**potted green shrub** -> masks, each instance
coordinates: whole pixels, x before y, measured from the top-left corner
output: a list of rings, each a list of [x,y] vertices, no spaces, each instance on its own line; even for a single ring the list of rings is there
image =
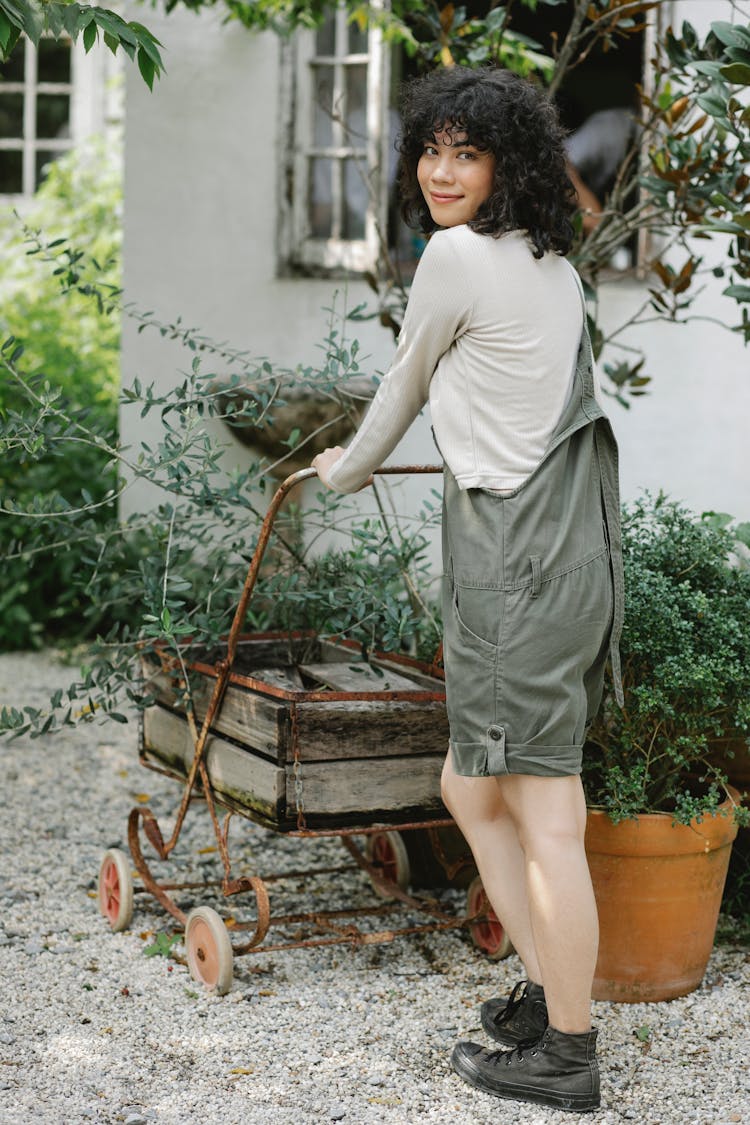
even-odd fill
[[[633,1001],[665,999],[687,993],[700,984],[712,945],[732,841],[747,814],[709,750],[716,740],[746,735],[750,729],[750,569],[732,564],[733,535],[728,528],[696,515],[663,495],[646,496],[623,510],[623,546],[627,593],[626,618],[621,647],[626,703],[621,710],[608,694],[590,732],[583,774],[589,808],[587,847],[600,914],[601,941],[594,991],[595,998]]]

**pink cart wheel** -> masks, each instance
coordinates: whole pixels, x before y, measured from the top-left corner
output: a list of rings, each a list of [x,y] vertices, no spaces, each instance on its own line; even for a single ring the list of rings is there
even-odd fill
[[[124,931],[129,927],[133,913],[133,880],[129,859],[123,851],[113,847],[105,853],[101,862],[98,879],[98,899],[100,911],[109,922],[111,929],[116,932]]]
[[[365,852],[367,860],[382,872],[383,877],[394,883],[402,890],[406,890],[410,881],[410,862],[403,838],[398,831],[385,831],[368,835]],[[393,898],[373,882],[375,892],[385,899]]]
[[[191,911],[187,918],[185,929],[185,942],[188,966],[193,979],[203,984],[207,990],[216,992],[221,995],[225,994],[231,989],[233,976],[233,951],[226,927],[222,919],[216,911],[209,907],[198,907]]]
[[[470,885],[467,891],[467,913],[469,917],[484,915],[482,919],[470,925],[470,933],[475,946],[488,956],[492,960],[500,960],[510,955],[513,951],[513,947],[502,924],[498,919],[490,904],[479,876],[477,876]]]

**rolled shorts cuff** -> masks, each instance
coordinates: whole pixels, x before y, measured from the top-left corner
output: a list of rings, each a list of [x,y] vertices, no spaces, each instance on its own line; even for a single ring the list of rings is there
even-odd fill
[[[494,725],[489,728],[484,742],[450,743],[453,768],[456,774],[464,776],[499,776],[511,774],[521,774],[548,777],[577,775],[581,772],[583,745],[552,746],[506,743],[504,727]]]

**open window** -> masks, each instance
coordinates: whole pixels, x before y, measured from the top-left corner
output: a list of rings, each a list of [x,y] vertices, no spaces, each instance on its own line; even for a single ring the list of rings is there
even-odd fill
[[[637,164],[639,140],[637,121],[639,114],[639,87],[648,93],[652,85],[648,64],[659,11],[650,14],[642,30],[619,39],[616,48],[610,48],[600,41],[566,75],[556,97],[562,121],[569,133],[569,154],[574,170],[599,203],[605,207],[616,182],[626,151],[632,150]],[[570,23],[569,4],[531,10],[521,6],[513,10],[513,28],[532,37],[550,54],[561,46]],[[614,254],[611,266],[618,271],[640,265],[647,253],[643,235],[634,237]],[[636,202],[635,188],[618,200],[618,208],[628,208]]]

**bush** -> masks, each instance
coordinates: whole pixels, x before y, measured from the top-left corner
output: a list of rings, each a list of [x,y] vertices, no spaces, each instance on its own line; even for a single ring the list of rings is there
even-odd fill
[[[724,797],[722,773],[708,761],[709,743],[723,737],[750,733],[750,568],[729,564],[737,541],[732,529],[711,518],[701,518],[661,494],[625,507],[623,515],[623,547],[626,593],[625,623],[621,643],[625,705],[621,711],[609,695],[590,732],[589,754],[584,756],[584,777],[589,803],[605,809],[616,820],[651,811],[673,811],[677,820],[686,823],[703,809],[715,808]]]
[[[114,505],[105,501],[117,484],[116,468],[96,441],[97,434],[110,442],[116,432],[119,371],[119,316],[107,315],[82,293],[73,292],[61,298],[61,272],[53,272],[41,258],[16,215],[6,214],[0,221],[0,253],[5,264],[0,289],[0,338],[13,337],[24,349],[24,363],[33,391],[10,375],[0,385],[0,414],[6,421],[40,406],[33,396],[57,396],[56,402],[77,416],[87,432],[61,450],[59,446],[39,454],[27,444],[5,450],[0,466],[0,496],[3,509],[27,510],[35,505],[54,511],[88,504],[87,536],[105,528],[115,517]],[[115,155],[96,141],[53,163],[24,220],[30,228],[43,227],[51,239],[71,240],[97,263],[101,284],[117,290],[120,274],[120,177]],[[19,649],[41,644],[44,635],[82,637],[88,632],[81,619],[84,603],[74,588],[74,577],[88,548],[82,535],[72,542],[67,535],[59,550],[44,550],[22,559],[18,544],[26,535],[28,520],[5,516],[0,522],[0,553],[4,570],[3,592],[0,596],[0,649]],[[38,426],[45,425],[39,408]]]

